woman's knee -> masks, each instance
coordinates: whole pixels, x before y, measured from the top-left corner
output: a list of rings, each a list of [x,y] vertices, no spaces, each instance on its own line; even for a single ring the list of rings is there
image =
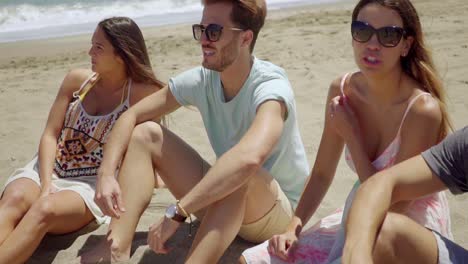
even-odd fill
[[[395,258],[398,251],[398,242],[400,235],[405,233],[405,216],[401,215],[401,214],[389,212],[387,214],[376,239],[374,250],[374,257],[380,260],[385,259],[390,259]]]
[[[56,210],[54,202],[48,197],[43,197],[33,204],[30,210],[30,214],[33,220],[39,224],[39,225],[44,224],[50,224],[56,216]]]
[[[137,125],[132,132],[132,141],[135,142],[145,144],[145,145],[151,143],[156,143],[161,141],[163,133],[162,128],[158,123],[150,121]]]
[[[25,190],[16,189],[6,193],[5,193],[1,200],[2,200],[3,207],[7,209],[8,210],[12,210],[17,211],[23,214],[31,207],[32,203],[31,199],[28,195]]]

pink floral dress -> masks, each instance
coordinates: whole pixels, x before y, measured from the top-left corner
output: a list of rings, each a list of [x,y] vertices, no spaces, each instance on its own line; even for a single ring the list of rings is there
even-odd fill
[[[291,263],[302,264],[340,263],[340,260],[345,240],[344,227],[345,222],[348,211],[354,199],[355,193],[360,184],[359,179],[354,185],[347,199],[344,207],[338,209],[330,215],[320,220],[308,230],[302,232],[299,238],[298,246],[291,258],[292,262],[286,262],[268,253],[267,249],[268,241],[244,251],[243,255],[247,263],[266,264],[270,263],[275,264]],[[438,192],[413,201],[407,209],[406,215],[425,227],[438,232],[449,239],[454,239],[451,232],[450,213],[448,203],[445,192]],[[409,110],[418,98],[427,95],[431,95],[428,93],[421,93],[410,101],[403,117],[397,134],[395,138],[381,155],[371,163],[379,171],[393,166],[401,144],[400,131],[405,118]],[[347,148],[345,148],[345,157],[346,161],[352,170],[355,171],[354,163]],[[346,74],[343,78],[341,84],[341,89],[343,94],[344,82],[349,74]]]

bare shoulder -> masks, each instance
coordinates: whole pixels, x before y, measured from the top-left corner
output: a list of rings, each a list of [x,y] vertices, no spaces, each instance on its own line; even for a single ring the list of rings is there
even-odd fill
[[[442,112],[437,99],[429,95],[421,95],[419,91],[419,95],[410,108],[404,120],[400,131],[401,135],[401,146],[398,159],[401,161],[418,154],[432,146],[438,142],[440,138],[442,125]],[[418,94],[411,96],[410,100],[414,100]]]
[[[341,75],[336,78],[331,82],[328,95],[329,95],[329,98],[332,98],[336,96],[341,95],[341,85],[343,78],[347,77],[346,78],[344,85],[344,91],[343,91],[347,96],[350,89],[345,87],[357,87],[358,87],[359,79],[359,72],[355,72],[357,73],[350,73]],[[351,90],[355,90],[356,89],[352,88]]]
[[[91,75],[93,73],[91,70],[87,69],[73,69],[68,72],[64,79],[62,83],[61,90],[61,92],[69,93],[70,94],[77,90],[81,87],[82,83],[86,81]]]
[[[405,132],[424,133],[438,135],[442,121],[442,112],[438,100],[432,96],[428,95],[420,95],[408,111],[403,127],[402,132],[405,133]]]
[[[414,119],[414,121],[420,120],[426,122],[431,121],[440,124],[442,118],[442,114],[439,102],[436,98],[430,95],[420,95],[416,100],[413,105],[409,110],[407,118]]]
[[[135,104],[144,98],[162,89],[163,88],[159,86],[154,84],[140,83],[134,83],[132,84],[131,105]]]

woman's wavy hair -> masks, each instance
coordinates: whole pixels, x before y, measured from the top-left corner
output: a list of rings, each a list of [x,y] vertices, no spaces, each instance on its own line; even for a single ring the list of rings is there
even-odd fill
[[[131,19],[127,17],[110,17],[99,22],[98,26],[102,29],[105,34],[106,38],[112,45],[116,54],[121,57],[125,64],[125,69],[127,74],[132,80],[136,82],[156,85],[160,89],[166,85],[156,78],[151,65],[143,35],[137,24]],[[163,124],[168,124],[164,117],[162,120]]]
[[[415,39],[408,53],[405,57],[401,57],[401,65],[404,72],[420,83],[424,90],[430,93],[438,100],[442,114],[442,121],[440,131],[439,140],[442,140],[453,128],[447,111],[446,102],[446,96],[442,81],[434,65],[431,53],[425,44],[419,17],[415,8],[409,0],[360,0],[353,10],[352,17],[353,21],[357,20],[358,14],[362,8],[369,4],[377,4],[396,11],[402,19],[404,28],[406,32],[405,37],[411,36]]]
[[[100,21],[98,25],[104,32],[107,39],[112,45],[116,54],[120,56],[125,63],[127,75],[137,82],[148,83],[156,85],[161,88],[165,85],[165,84],[157,79],[152,69],[145,42],[141,31],[137,24],[131,19],[127,17],[112,17]]]

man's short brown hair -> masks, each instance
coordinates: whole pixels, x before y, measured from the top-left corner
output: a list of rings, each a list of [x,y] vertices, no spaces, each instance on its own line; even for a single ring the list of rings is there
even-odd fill
[[[264,24],[267,11],[265,0],[203,0],[203,4],[206,5],[218,3],[223,2],[232,3],[233,8],[231,15],[231,20],[240,28],[246,30],[252,30],[253,34],[253,39],[250,48],[250,52],[252,53],[260,30]]]

